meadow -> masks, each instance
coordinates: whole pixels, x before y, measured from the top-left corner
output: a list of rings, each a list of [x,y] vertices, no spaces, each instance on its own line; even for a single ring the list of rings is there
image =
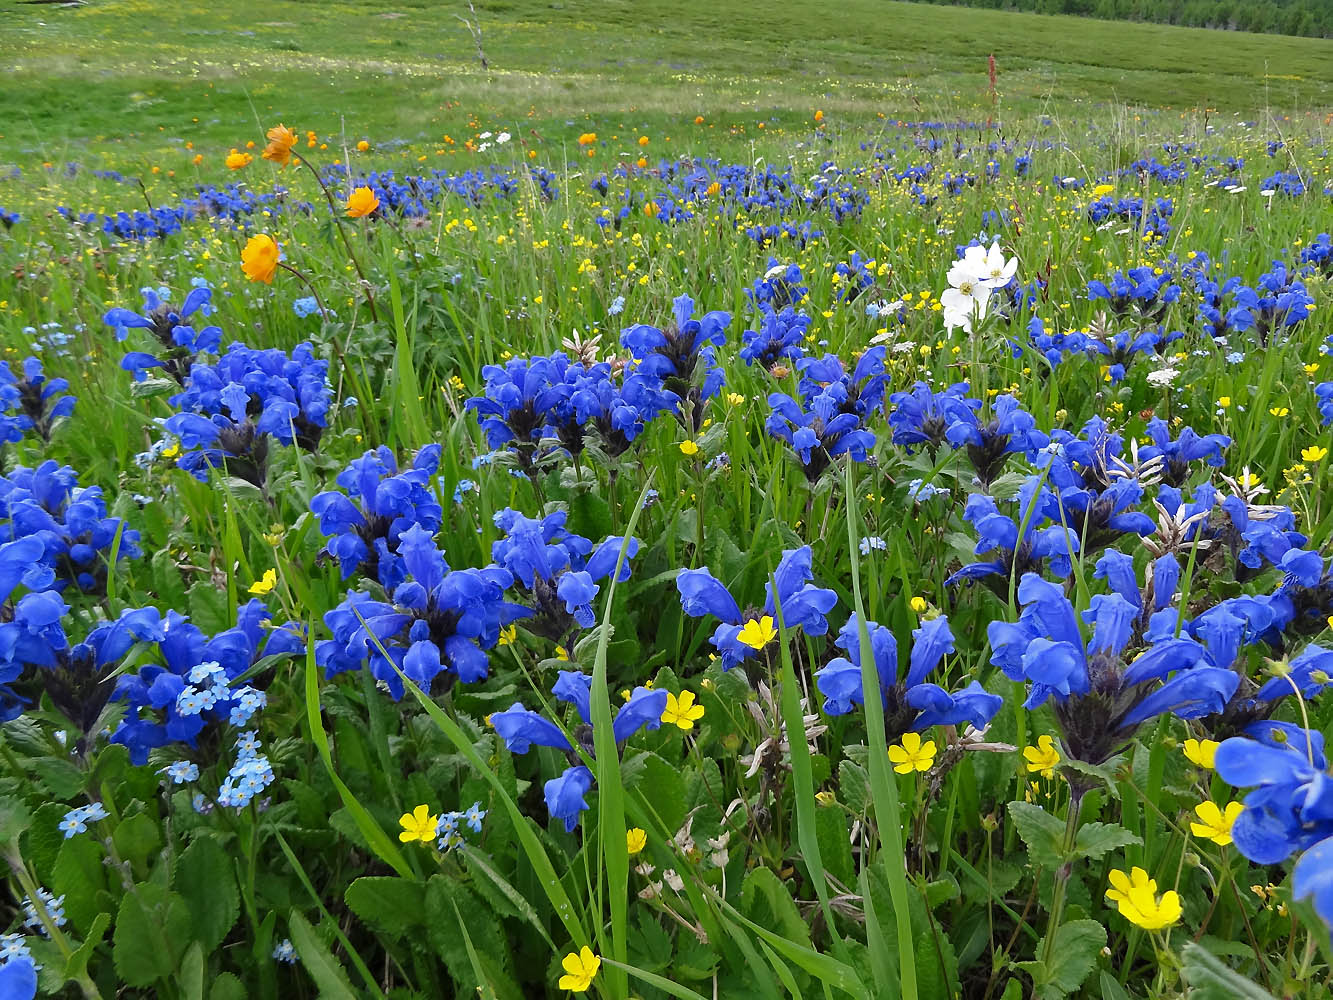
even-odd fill
[[[1328,483],[1333,416],[1333,43],[862,0],[731,11],[697,3],[592,3],[176,5],[120,1],[6,9],[0,178],[0,720],[1,998],[68,997],[902,997],[925,1000],[1328,997],[1333,978],[1333,787],[1326,753],[1333,654]]]

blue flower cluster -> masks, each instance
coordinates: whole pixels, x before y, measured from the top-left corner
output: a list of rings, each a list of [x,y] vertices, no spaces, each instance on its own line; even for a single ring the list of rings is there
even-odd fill
[[[875,435],[864,427],[865,420],[882,406],[887,378],[884,346],[875,346],[863,352],[849,374],[838,357],[829,354],[820,359],[803,358],[796,363],[800,373],[799,400],[782,393],[774,393],[767,397],[771,412],[764,426],[770,434],[791,445],[809,482],[815,482],[838,455],[847,454],[852,461],[864,462],[875,445]]]
[[[289,355],[278,349],[256,350],[234,342],[215,364],[193,363],[183,390],[169,400],[180,412],[166,420],[165,429],[179,439],[184,451],[176,464],[203,481],[209,468],[220,468],[263,489],[266,481],[270,439],[311,451],[317,449],[331,404],[327,361],[315,357],[310,343],[299,343]]]
[[[152,351],[130,351],[122,358],[121,367],[132,374],[136,380],[143,380],[151,369],[159,368],[183,386],[196,359],[202,354],[217,354],[220,350],[222,330],[214,324],[195,329],[195,317],[207,318],[213,311],[211,288],[202,280],[187,294],[179,309],[169,302],[167,289],[143,288],[143,312],[138,313],[123,307],[112,308],[103,316],[104,323],[113,328],[117,341],[125,341],[130,329],[144,329],[157,343]]]
[[[400,472],[391,450],[383,446],[352,461],[335,481],[346,493],[331,490],[319,493],[310,501],[310,508],[317,518],[320,531],[329,540],[326,551],[338,561],[344,581],[356,572],[376,580],[390,592],[404,581],[407,572],[397,551],[402,532],[416,524],[433,534],[442,524],[443,511],[430,484],[438,469],[442,447],[428,444],[418,451],[410,468]]]

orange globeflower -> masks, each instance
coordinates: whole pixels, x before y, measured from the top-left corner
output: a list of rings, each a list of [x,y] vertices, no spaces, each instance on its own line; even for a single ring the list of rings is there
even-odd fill
[[[295,132],[284,125],[280,124],[267,130],[268,143],[262,154],[263,158],[284,166],[290,161],[292,148],[298,140]]]
[[[649,143],[649,137],[645,135],[641,135],[638,140],[638,145],[643,146],[647,146]]]
[[[369,150],[370,146],[368,141],[363,139],[358,142],[356,147],[358,151],[364,152]]]
[[[346,203],[346,216],[353,218],[361,218],[371,215],[378,208],[380,203],[373,190],[367,186],[362,186],[353,190]]]
[[[580,145],[587,146],[592,144],[597,141],[596,133],[591,132],[582,134],[578,138],[578,142]]]
[[[202,154],[196,154],[192,159],[192,163],[197,166],[202,163],[204,158]]]
[[[703,116],[696,116],[694,122],[696,125],[703,124],[704,120]]]
[[[250,153],[240,152],[234,147],[225,159],[225,163],[228,168],[232,170],[238,170],[243,168],[251,163],[253,159]]]
[[[249,239],[241,254],[243,272],[250,280],[271,284],[279,261],[279,247],[271,237],[265,234],[257,234]]]
[[[814,120],[817,124],[824,120],[824,114],[822,110],[817,110],[814,115]]]

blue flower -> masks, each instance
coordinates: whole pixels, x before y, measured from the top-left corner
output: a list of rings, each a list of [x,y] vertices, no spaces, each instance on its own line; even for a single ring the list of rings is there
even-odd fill
[[[38,983],[36,968],[31,958],[25,955],[11,958],[0,966],[0,995],[10,1000],[31,1000],[35,997]]]
[[[896,639],[888,628],[869,621],[866,625],[874,664],[879,676],[881,698],[885,713],[886,737],[893,743],[906,731],[920,731],[935,725],[957,725],[967,722],[982,730],[1003,704],[1002,698],[988,693],[976,683],[953,695],[925,679],[954,648],[954,638],[945,617],[928,620],[913,632],[913,645],[907,674],[899,679]],[[818,689],[824,696],[824,711],[831,715],[847,714],[854,705],[864,704],[859,619],[853,613],[834,643],[847,654],[832,660],[815,674]]]
[[[1009,454],[1020,454],[1035,462],[1038,453],[1049,444],[1049,437],[1036,428],[1036,420],[1022,409],[1017,399],[1009,394],[995,398],[992,419],[983,426],[977,416],[977,410],[967,406],[952,407],[950,415],[954,418],[945,431],[946,441],[955,448],[965,448],[982,488],[987,490],[1003,468]]]
[[[782,359],[796,360],[804,357],[803,342],[811,322],[810,317],[787,306],[779,312],[766,308],[760,313],[759,330],[747,330],[743,332],[740,356],[748,366],[757,363],[765,369],[771,368]]]
[[[77,397],[62,394],[69,388],[69,381],[63,377],[49,379],[45,376],[42,361],[34,356],[23,361],[23,377],[16,379],[5,362],[0,362],[0,406],[7,410],[16,405],[19,411],[15,416],[7,418],[9,422],[1,439],[17,441],[22,434],[34,429],[44,442],[49,442],[57,421],[67,418],[73,413]]]
[[[841,361],[832,355],[819,359],[803,359],[797,364],[804,374],[800,384],[801,401],[780,393],[771,394],[767,399],[772,410],[765,425],[769,433],[791,445],[809,482],[815,482],[837,456],[846,454],[854,461],[866,461],[875,443],[874,434],[862,426],[862,421],[882,403],[885,379],[883,346],[864,351],[851,374],[844,372]]]
[[[784,550],[774,575],[777,585],[776,602],[771,582],[765,586],[766,599],[762,609],[754,609],[743,614],[740,607],[727,589],[705,568],[679,571],[676,581],[684,613],[692,617],[714,616],[722,620],[710,640],[721,656],[723,669],[728,670],[745,660],[757,655],[758,650],[738,639],[744,624],[762,616],[777,617],[779,605],[786,629],[802,628],[808,635],[825,635],[828,628],[827,615],[838,599],[832,590],[814,586],[810,581],[813,575],[811,547],[805,546],[797,549]]]
[[[964,383],[953,385],[937,393],[923,382],[917,382],[910,391],[894,393],[888,398],[892,408],[888,420],[893,430],[892,443],[910,448],[923,444],[932,455],[946,440],[949,427],[961,420],[974,419],[973,412],[981,408],[981,400],[967,398],[968,385]]]
[[[964,565],[946,580],[947,587],[979,579],[1003,588],[1007,594],[1008,581],[1015,572],[1021,575],[1048,569],[1057,576],[1066,577],[1072,572],[1072,556],[1080,551],[1079,536],[1062,523],[1048,521],[1044,515],[1053,499],[1038,477],[1030,477],[1020,489],[1017,509],[1013,517],[1002,513],[994,499],[984,494],[970,495],[963,516],[976,529],[978,540],[973,553],[978,556],[990,555],[990,559]]]
[[[490,722],[511,753],[524,754],[534,745],[550,747],[565,752],[570,765],[561,775],[545,782],[545,797],[550,817],[563,821],[567,832],[574,829],[588,804],[585,797],[594,782],[594,777],[562,729],[539,714],[516,702],[510,709],[491,715]],[[667,704],[667,691],[637,687],[613,718],[613,736],[619,748],[641,729],[658,729]],[[580,751],[591,759],[594,753],[590,697],[592,677],[577,671],[562,671],[551,691],[557,699],[574,707],[581,723],[572,731]]]

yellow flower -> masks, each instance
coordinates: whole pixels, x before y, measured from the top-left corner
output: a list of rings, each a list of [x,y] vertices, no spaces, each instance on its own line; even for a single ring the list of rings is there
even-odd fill
[[[1280,406],[1269,407],[1269,414],[1275,417],[1283,418],[1288,416],[1290,412],[1289,408]]]
[[[935,742],[931,740],[923,742],[919,733],[909,732],[903,735],[901,743],[888,747],[888,755],[896,773],[908,774],[914,771],[923,772],[928,771],[933,765],[937,750]]]
[[[557,644],[555,648],[556,659],[563,661],[569,661],[569,654],[564,646]]]
[[[1229,802],[1223,810],[1213,801],[1205,801],[1195,807],[1194,811],[1199,820],[1190,824],[1191,832],[1197,837],[1210,840],[1215,843],[1224,846],[1232,843],[1231,829],[1236,819],[1244,809],[1243,804],[1239,802]]]
[[[379,206],[380,202],[372,189],[367,186],[361,186],[352,191],[346,202],[346,216],[353,218],[361,218],[371,215]]]
[[[399,834],[400,842],[407,843],[418,841],[425,843],[429,843],[436,838],[436,830],[439,819],[438,815],[431,815],[428,805],[423,804],[417,806],[412,813],[406,813],[401,816],[399,821],[403,829]]]
[[[758,650],[762,649],[770,642],[778,636],[778,631],[775,626],[774,620],[771,616],[765,615],[758,619],[751,619],[744,624],[737,636],[738,640],[753,649]]]
[[[587,146],[597,142],[597,137],[596,133],[590,132],[579,135],[577,142],[582,146]]]
[[[652,218],[656,217],[660,212],[660,208],[656,202],[652,201],[649,201],[644,205],[643,210],[645,216]]]
[[[1093,187],[1091,192],[1094,197],[1101,197],[1114,191],[1115,189],[1115,185],[1102,183]]]
[[[929,605],[923,597],[915,596],[910,600],[910,606],[913,611],[918,614],[924,613]]]
[[[250,280],[271,284],[276,270],[279,258],[279,248],[275,241],[267,234],[257,234],[249,239],[241,253],[242,271]]]
[[[727,395],[727,401],[730,405],[735,406],[741,405],[746,401],[746,397],[741,394],[732,392]]]
[[[510,645],[516,642],[517,634],[517,630],[516,626],[511,624],[500,629],[497,645],[501,646]]]
[[[683,690],[678,697],[669,692],[667,694],[667,705],[661,717],[663,723],[674,724],[683,731],[691,731],[694,727],[695,721],[703,717],[705,710],[703,706],[695,703],[695,696],[693,692]]]
[[[1024,748],[1023,755],[1026,761],[1026,769],[1029,773],[1038,772],[1041,777],[1049,779],[1054,776],[1055,768],[1059,765],[1061,758],[1058,750],[1054,745],[1052,737],[1045,734],[1039,737],[1036,747],[1030,746]]]
[[[162,454],[165,459],[175,459],[181,452],[181,448],[178,442],[173,442],[170,446],[163,450]]]
[[[692,457],[698,454],[699,450],[699,446],[692,440],[687,440],[680,443],[679,448],[682,453],[688,457]]]
[[[1132,923],[1146,930],[1161,930],[1178,922],[1182,913],[1178,895],[1175,891],[1167,891],[1158,899],[1156,895],[1157,885],[1142,868],[1134,867],[1129,877],[1122,871],[1111,871],[1109,878],[1112,886],[1105,895],[1108,900],[1116,903],[1120,913]]]
[[[271,568],[266,570],[261,579],[251,584],[247,591],[252,595],[263,596],[272,592],[276,585],[277,579],[276,570]]]
[[[817,110],[814,115],[814,120],[817,124],[824,120],[824,114],[822,110]]]
[[[1191,739],[1184,740],[1183,750],[1188,760],[1199,767],[1211,770],[1215,768],[1214,762],[1217,749],[1220,744],[1216,741]]]
[[[1222,396],[1218,398],[1217,403],[1218,407],[1222,409],[1226,409],[1230,408],[1232,401],[1229,396]]]
[[[645,135],[641,135],[637,140],[640,147],[649,145],[649,137]]]
[[[262,153],[263,158],[284,166],[290,161],[292,147],[297,143],[297,137],[294,131],[281,124],[267,130],[266,136],[269,142]]]
[[[1301,455],[1303,461],[1314,463],[1322,461],[1328,454],[1328,449],[1317,445],[1302,450]]]
[[[241,152],[233,148],[225,159],[225,165],[232,170],[238,170],[243,168],[251,163],[253,159],[251,154]]]
[[[358,142],[356,146],[357,150],[363,152],[368,151],[370,147],[369,141],[363,139]]]
[[[645,849],[647,841],[646,833],[643,829],[635,827],[627,831],[626,836],[626,842],[628,854],[632,856],[639,854]]]
[[[558,984],[560,989],[581,992],[587,991],[600,968],[601,959],[593,953],[589,947],[584,946],[580,952],[567,954],[562,961],[562,967],[566,974],[561,977]]]

